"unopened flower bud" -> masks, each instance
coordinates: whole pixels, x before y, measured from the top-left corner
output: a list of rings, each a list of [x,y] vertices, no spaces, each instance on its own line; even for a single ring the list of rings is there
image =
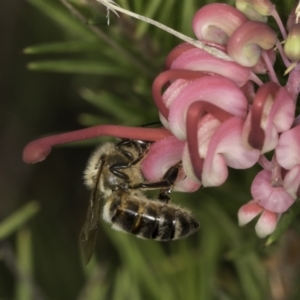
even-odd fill
[[[286,42],[284,46],[284,51],[286,55],[289,59],[293,61],[297,61],[300,60],[300,23],[293,25],[289,32],[287,37]]]
[[[274,4],[273,4],[268,0],[236,0],[236,8],[240,11],[244,13],[249,19],[255,21],[266,22],[267,20],[267,16],[271,15],[271,14],[274,9]]]

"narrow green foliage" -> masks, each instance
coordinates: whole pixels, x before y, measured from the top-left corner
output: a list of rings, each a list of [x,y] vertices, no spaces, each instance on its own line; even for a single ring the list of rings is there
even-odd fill
[[[107,123],[112,119],[108,117],[107,118],[103,117],[100,117],[97,115],[86,113],[80,113],[77,119],[79,123],[86,127],[93,126],[96,124]]]
[[[300,202],[299,200],[295,202],[295,204],[285,213],[284,213],[277,225],[276,229],[267,239],[265,243],[266,247],[271,245],[273,243],[290,227],[291,223],[295,220],[298,215],[299,217],[300,209]]]
[[[116,274],[116,285],[113,290],[113,293],[112,300],[123,300],[132,299],[141,300],[143,299],[140,294],[140,290],[139,292],[138,287],[136,284],[131,284],[135,281],[132,277],[132,272],[128,269],[123,268],[125,269],[119,269]]]
[[[127,72],[123,68],[116,65],[112,66],[108,63],[96,61],[78,60],[52,60],[50,61],[42,61],[29,63],[27,66],[29,70],[38,71],[43,71],[64,73],[91,74],[97,75],[116,76],[128,76]]]
[[[25,205],[17,211],[12,214],[0,223],[0,241],[8,237],[9,236],[21,227],[27,222],[34,216],[36,215],[40,208],[39,203],[35,201],[32,201]]]
[[[190,16],[194,14],[195,11],[197,11],[197,6],[198,6],[195,0],[186,0],[184,1],[183,2],[182,8],[183,10],[181,16],[180,23],[180,27],[179,31],[183,33],[193,37],[194,35],[193,31],[192,30],[192,19],[190,22],[186,22],[187,18],[188,20]]]
[[[143,11],[143,15],[149,18],[154,18],[154,17],[160,8],[161,4],[161,1],[159,0],[154,0],[144,3],[145,8]],[[140,38],[142,36],[148,31],[150,26],[152,26],[148,23],[139,21],[135,35],[136,35],[136,38]]]
[[[41,11],[49,18],[58,26],[63,29],[64,29],[67,34],[76,37],[83,37],[87,40],[95,37],[95,34],[92,32],[85,26],[73,17],[67,9],[61,5],[58,5],[59,1],[32,0],[26,0],[30,3],[36,7]]]
[[[106,269],[102,266],[100,267],[97,263],[96,259],[94,258],[90,261],[89,265],[85,269],[90,271],[86,272],[86,281],[84,286],[77,299],[78,300],[95,300],[93,299],[101,300],[108,299],[106,298],[108,287],[104,280],[106,273]]]
[[[91,104],[96,107],[102,112],[106,112],[112,115],[118,121],[123,124],[129,125],[133,125],[142,124],[144,117],[139,114],[133,114],[135,107],[130,106],[131,100],[129,96],[128,99],[119,99],[113,94],[104,90],[98,92],[94,92],[88,89],[82,89],[80,92],[81,97]],[[116,107],[120,108],[116,111]]]
[[[220,257],[220,254],[222,250],[221,237],[221,233],[216,225],[217,224],[210,224],[210,226],[203,227],[201,232],[202,250],[200,254],[201,256],[201,260],[200,275],[198,296],[202,299],[206,299],[208,300],[213,299],[214,295],[217,291],[216,286],[217,268]],[[207,222],[207,220],[203,219],[203,222]],[[210,215],[205,215],[208,217]]]
[[[34,287],[33,286],[33,260],[32,245],[32,241],[31,232],[28,227],[24,227],[18,231],[17,236],[17,261],[20,275],[20,279],[17,283],[16,290],[16,295],[15,300],[31,300],[35,298],[33,291]]]
[[[94,41],[86,42],[75,42],[77,41],[64,42],[52,43],[42,44],[35,46],[28,47],[23,50],[24,54],[28,54],[35,55],[39,54],[70,53],[79,53],[88,51],[89,52],[95,52],[99,51],[103,48],[102,47],[98,40]]]

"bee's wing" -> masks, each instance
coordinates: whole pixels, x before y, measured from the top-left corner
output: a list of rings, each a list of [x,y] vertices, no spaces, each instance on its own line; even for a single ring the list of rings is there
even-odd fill
[[[81,231],[79,240],[84,260],[86,264],[90,261],[94,251],[96,243],[98,226],[98,222],[101,208],[100,204],[102,197],[102,193],[99,188],[99,182],[103,168],[104,162],[101,160],[97,174],[95,180],[95,184],[91,192],[87,214],[86,219],[83,226]]]

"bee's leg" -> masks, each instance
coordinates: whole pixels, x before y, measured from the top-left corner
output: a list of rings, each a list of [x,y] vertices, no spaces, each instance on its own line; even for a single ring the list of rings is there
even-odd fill
[[[125,156],[132,160],[131,162],[127,163],[117,163],[110,166],[110,171],[115,175],[127,181],[129,181],[129,177],[124,173],[120,171],[120,170],[129,168],[134,165],[141,161],[142,157],[143,158],[147,151],[150,143],[148,142],[132,140],[126,139],[128,140],[123,140],[116,145],[116,149],[117,149],[122,152]],[[128,151],[122,148],[123,146],[130,147],[133,145],[136,149],[138,152],[139,150],[139,156],[137,159],[133,160],[132,154]],[[139,144],[140,146],[136,145]]]
[[[122,140],[118,143],[116,144],[115,148],[121,152],[128,158],[132,160],[133,158],[132,153],[131,155],[130,151],[125,150],[124,147],[131,147],[133,143],[133,141],[129,139],[124,139]]]
[[[158,200],[162,202],[167,203],[171,200],[171,194],[172,188],[168,188],[170,189],[161,189],[161,191],[160,191],[158,196]]]
[[[131,167],[138,163],[143,157],[142,155],[135,160],[131,162],[127,163],[116,163],[110,166],[109,169],[113,174],[127,181],[130,181],[130,178],[128,177],[129,176],[120,170],[125,169],[126,169]]]
[[[145,141],[139,140],[124,139],[122,140],[116,144],[116,149],[122,152],[127,158],[132,159],[133,159],[132,154],[132,153],[123,148],[128,147],[134,147],[138,152],[140,154],[138,155],[143,157],[147,151],[150,143]]]
[[[129,186],[129,189],[143,189],[147,190],[154,189],[159,189],[161,190],[159,194],[158,199],[162,201],[167,203],[170,199],[170,194],[173,186],[178,176],[180,165],[181,167],[181,162],[174,166],[169,169],[168,170],[163,177],[161,181],[155,182],[145,182],[133,185],[134,186]]]
[[[110,166],[109,169],[113,174],[122,179],[129,182],[130,180],[129,176],[123,172],[121,170],[129,167],[127,163],[117,163]]]

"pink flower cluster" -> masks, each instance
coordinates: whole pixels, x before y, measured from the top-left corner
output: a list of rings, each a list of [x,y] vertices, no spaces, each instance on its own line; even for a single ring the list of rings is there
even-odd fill
[[[300,138],[300,127],[295,119],[296,100],[299,90],[299,68],[297,63],[291,64],[299,59],[299,49],[294,49],[300,38],[295,7],[289,19],[288,35],[271,1],[253,1],[237,1],[235,8],[225,4],[216,3],[203,6],[195,15],[192,23],[195,36],[206,45],[220,50],[229,55],[229,61],[216,57],[204,50],[188,44],[181,44],[171,51],[166,60],[166,70],[157,76],[153,84],[153,96],[159,111],[161,122],[174,135],[154,144],[144,162],[143,173],[148,180],[155,180],[161,177],[167,168],[181,159],[184,173],[175,189],[188,192],[203,186],[218,186],[224,183],[228,176],[228,167],[239,169],[248,169],[258,162],[263,168],[254,179],[251,188],[252,200],[240,208],[238,215],[240,225],[244,225],[261,213],[255,229],[259,237],[264,237],[273,232],[282,213],[288,210],[297,198],[300,181]],[[286,68],[291,68],[289,77],[284,86],[280,84],[273,67],[276,60],[276,47]],[[275,32],[266,22],[269,15],[273,16],[277,23],[283,39],[287,39],[284,50]],[[271,151],[274,153],[271,161],[267,160],[264,154]],[[264,82],[259,78],[260,74],[266,74],[261,78],[269,78]]]
[[[296,102],[300,87],[300,67],[297,63],[300,59],[298,11],[296,5],[290,15],[286,31],[272,3],[268,0],[238,0],[235,8],[225,4],[214,3],[204,6],[195,14],[192,24],[195,35],[206,46],[202,49],[186,43],[179,45],[170,52],[166,60],[165,71],[158,75],[154,81],[152,90],[154,99],[164,128],[131,128],[107,125],[94,127],[32,141],[24,150],[23,159],[30,163],[40,161],[48,155],[53,145],[85,139],[101,135],[107,135],[127,138],[154,141],[142,165],[142,171],[147,181],[159,181],[169,168],[181,161],[182,170],[174,187],[177,191],[191,192],[203,187],[223,185],[228,176],[228,167],[239,169],[248,169],[258,162],[264,169],[255,176],[251,188],[252,200],[240,208],[238,215],[240,225],[244,225],[260,214],[256,227],[257,236],[265,237],[274,231],[281,214],[288,210],[299,195],[300,175],[300,136],[300,118],[295,117]],[[276,51],[290,74],[284,85],[280,84],[273,67],[277,59]],[[273,16],[281,33],[281,39],[267,23],[267,16]],[[215,49],[221,51],[228,59],[220,58],[211,51]],[[271,151],[273,158],[269,161],[264,154]],[[283,49],[279,40],[287,40]]]

